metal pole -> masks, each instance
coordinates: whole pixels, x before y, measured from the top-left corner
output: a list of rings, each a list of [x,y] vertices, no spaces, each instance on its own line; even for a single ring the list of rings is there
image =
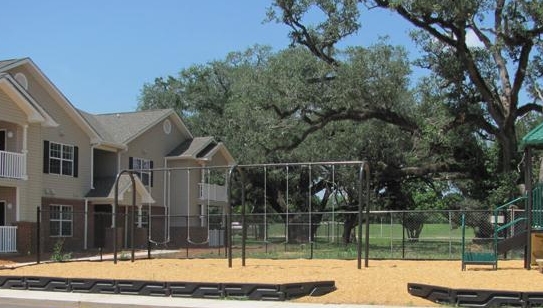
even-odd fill
[[[363,223],[362,214],[363,214],[362,209],[362,192],[363,170],[363,166],[361,166],[359,172],[359,192],[358,197],[359,201],[358,210],[358,229],[357,250],[357,268],[361,270],[361,264],[362,244],[362,221]]]
[[[308,193],[309,213],[309,218],[308,216],[309,224],[309,233],[310,255],[310,259],[313,259],[313,252],[314,254],[313,247],[314,249],[313,242],[313,233],[312,212],[312,199],[311,201],[312,195],[312,180],[311,182],[312,172],[311,165],[309,165],[308,168]]]
[[[123,173],[127,173],[130,177],[132,185],[132,204],[134,208],[136,200],[135,190],[136,189],[134,176],[131,171],[127,170],[123,170],[118,173],[115,182],[115,186],[114,205],[112,216],[113,214],[113,227],[112,225],[113,231],[113,258],[114,264],[117,264],[117,235],[116,216],[118,205],[118,199],[119,189],[118,184],[119,180]],[[134,260],[134,256],[135,254],[133,242],[132,243],[132,263]],[[134,226],[132,226],[132,241],[133,239],[133,230]]]
[[[531,147],[527,146],[524,153],[525,157],[525,184],[526,202],[526,206],[525,210],[526,212],[526,228],[527,234],[525,250],[524,268],[529,270],[531,267],[531,236],[532,214],[533,203],[532,188],[532,154]]]
[[[151,259],[151,241],[149,237],[150,235],[150,231],[148,227],[147,230],[147,255],[148,259]]]
[[[135,262],[135,247],[134,243],[135,229],[135,222],[136,202],[136,191],[135,180],[131,172],[130,174],[132,182],[132,213],[131,218],[132,216],[131,223],[131,262]]]
[[[228,260],[228,267],[231,268],[232,266],[232,243],[231,234],[232,230],[231,227],[232,222],[231,218],[232,194],[232,189],[233,173],[237,166],[236,164],[230,168],[228,175],[227,192],[226,219],[225,236],[225,240],[227,252],[226,252]]]
[[[359,176],[359,190],[358,225],[358,232],[357,249],[358,269],[361,269],[362,240],[362,225],[363,221],[362,217],[363,213],[362,208],[363,198],[362,193],[363,187],[363,179],[366,183],[366,193],[365,204],[366,208],[365,245],[365,267],[367,268],[369,265],[369,225],[370,221],[369,196],[369,165],[364,162],[360,165]]]
[[[246,266],[246,251],[247,229],[246,216],[245,195],[245,177],[243,172],[242,169],[238,168],[237,169],[240,175],[241,180],[242,196],[241,204],[242,206],[242,266]]]
[[[365,200],[366,208],[366,227],[365,250],[365,268],[369,267],[369,251],[370,239],[369,235],[370,231],[370,172],[369,165],[365,162],[364,161],[363,166],[365,171],[366,191],[366,196]]]
[[[402,259],[405,259],[405,211],[402,211]]]
[[[41,254],[41,249],[40,245],[41,239],[40,241],[41,236],[40,232],[41,226],[41,222],[40,224],[41,218],[41,209],[39,205],[37,208],[37,233],[36,231],[37,237],[37,243],[36,248],[37,250],[36,254],[37,258],[37,264],[40,264]]]
[[[117,242],[116,221],[116,217],[118,202],[118,181],[120,177],[121,173],[120,172],[117,176],[115,183],[115,188],[114,201],[112,215],[112,221],[113,241],[113,258],[114,264],[117,264]]]

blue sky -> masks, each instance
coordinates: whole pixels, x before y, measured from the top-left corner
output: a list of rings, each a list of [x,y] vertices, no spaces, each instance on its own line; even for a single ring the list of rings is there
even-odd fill
[[[222,59],[230,52],[243,50],[256,44],[269,45],[278,50],[289,47],[288,26],[274,23],[263,23],[267,9],[272,1],[258,0],[195,0],[191,1],[177,0],[134,0],[128,1],[114,0],[75,1],[71,0],[2,0],[0,16],[4,30],[0,36],[0,59],[30,57],[70,101],[76,107],[91,113],[110,113],[136,110],[137,100],[143,84],[161,76],[175,75],[183,68]],[[364,15],[364,25],[357,35],[350,38],[345,44],[368,45],[376,42],[379,37],[389,35],[391,43],[409,45],[408,24],[386,10]]]

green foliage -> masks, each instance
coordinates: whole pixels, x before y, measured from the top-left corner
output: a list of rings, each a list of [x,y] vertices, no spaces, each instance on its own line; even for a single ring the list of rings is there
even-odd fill
[[[55,243],[52,254],[50,258],[51,261],[58,262],[68,261],[71,257],[71,253],[64,253],[63,251],[64,239],[58,239]]]
[[[455,184],[465,196],[483,200],[488,196],[487,192],[498,189],[499,183],[491,181],[494,174],[503,174],[508,178],[521,160],[517,152],[518,133],[517,124],[534,112],[541,113],[542,109],[536,102],[542,102],[542,67],[543,1],[512,1],[474,0],[458,1],[416,0],[306,1],[288,1],[276,0],[268,12],[270,19],[288,25],[293,42],[306,47],[313,55],[327,63],[340,67],[346,62],[335,47],[340,40],[351,35],[353,31],[330,31],[326,29],[357,29],[363,25],[367,28],[373,26],[360,17],[360,12],[370,7],[374,10],[380,8],[395,12],[414,26],[413,38],[422,51],[421,58],[414,63],[431,71],[429,78],[423,80],[418,90],[418,103],[422,108],[417,111],[427,115],[411,121],[415,126],[405,126],[406,122],[396,118],[392,121],[393,110],[387,109],[388,119],[372,116],[402,128],[411,127],[421,139],[413,138],[413,152],[403,156],[407,164],[420,167],[412,173],[428,175],[438,173],[462,173],[464,183]],[[347,95],[363,87],[348,86]],[[362,75],[365,70],[353,70]],[[523,99],[527,95],[534,101]],[[365,97],[357,92],[356,97]],[[307,16],[320,16],[311,19]]]
[[[131,252],[127,251],[121,251],[120,254],[119,259],[122,261],[126,261],[131,259]]]
[[[518,194],[517,187],[521,174],[516,170],[521,158],[517,151],[518,139],[540,120],[541,82],[543,72],[541,32],[542,1],[505,1],[502,8],[494,1],[381,0],[353,1],[327,0],[277,0],[268,11],[268,19],[289,25],[294,47],[276,52],[265,46],[254,46],[244,51],[232,52],[226,58],[185,68],[175,77],[157,78],[153,84],[145,84],[140,97],[139,109],[172,108],[181,113],[194,135],[211,135],[224,142],[240,164],[255,163],[342,160],[368,160],[372,168],[373,207],[380,209],[479,209],[492,207]],[[412,23],[417,30],[411,36],[422,52],[414,64],[425,68],[430,73],[417,82],[410,81],[412,64],[404,47],[393,46],[385,40],[341,49],[336,48],[337,42],[357,31],[364,22],[360,14],[367,6],[391,10]],[[292,172],[289,177],[290,202],[286,202],[286,170],[268,170],[268,211],[307,210],[307,172]],[[329,167],[314,172],[312,195],[342,196],[318,205],[314,210],[335,204],[347,208],[357,203],[356,174],[348,170],[335,170],[338,186],[328,185],[332,172]],[[248,172],[250,208],[256,212],[263,212],[263,174],[261,170]],[[469,38],[474,36],[485,46],[473,45]],[[497,13],[500,19],[489,18]]]

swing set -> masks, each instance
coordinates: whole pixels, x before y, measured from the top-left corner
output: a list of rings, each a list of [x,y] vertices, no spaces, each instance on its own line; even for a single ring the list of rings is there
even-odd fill
[[[342,161],[338,162],[319,162],[285,163],[203,167],[187,167],[152,169],[164,172],[164,215],[153,215],[149,205],[148,229],[149,255],[151,245],[167,245],[172,242],[172,237],[178,236],[175,232],[184,226],[186,236],[185,241],[189,246],[210,247],[212,232],[217,230],[211,229],[213,214],[220,218],[221,238],[219,242],[224,245],[229,267],[232,267],[233,232],[236,227],[241,230],[241,253],[242,265],[245,267],[248,224],[247,214],[247,186],[255,186],[247,182],[245,172],[251,169],[260,168],[264,178],[262,187],[264,196],[261,201],[263,220],[263,235],[262,242],[266,247],[270,242],[269,231],[269,178],[271,170],[284,170],[285,177],[284,198],[284,235],[283,244],[289,244],[293,235],[299,236],[306,231],[306,240],[311,249],[310,258],[313,258],[315,226],[321,221],[314,222],[314,203],[318,195],[316,183],[324,179],[330,189],[336,191],[330,195],[336,200],[332,205],[332,223],[336,222],[336,206],[339,202],[337,194],[344,196],[338,187],[336,172],[339,166],[352,167],[358,173],[356,183],[352,185],[358,193],[358,223],[357,250],[358,268],[361,268],[362,247],[365,246],[365,267],[368,267],[369,243],[369,165],[364,161]],[[300,213],[291,213],[291,207],[304,201],[307,205],[307,231],[297,226]],[[172,223],[172,218],[175,211],[179,212],[179,199],[185,197],[186,215],[185,224]],[[213,186],[211,170],[225,170],[225,186]],[[293,170],[303,170],[308,179],[304,184],[300,177],[297,183],[292,184]],[[199,172],[198,184],[200,188],[199,196],[195,196],[194,177],[195,171]],[[175,190],[179,176],[184,174],[185,189]],[[197,240],[193,234],[196,226],[203,228],[204,236]],[[210,197],[218,194],[212,189],[222,188],[225,196],[214,200]],[[300,200],[300,194],[292,194],[292,188],[306,193],[306,201]],[[153,231],[157,226],[163,235],[162,239],[153,238]],[[365,215],[366,219],[365,232],[365,244],[362,243],[363,236],[362,229]],[[232,214],[233,206],[240,206],[241,214]],[[240,216],[240,222],[233,226],[233,215]],[[322,170],[327,170],[331,180],[325,179]],[[199,203],[201,211],[195,215],[194,208]],[[199,224],[192,221],[194,217],[199,217]],[[117,252],[117,245],[113,245],[115,257]],[[127,173],[132,174],[128,169],[118,174]],[[172,180],[173,171],[178,176]],[[234,188],[236,192],[235,204],[233,194]],[[251,199],[253,205],[259,202]],[[290,233],[298,228],[296,234]]]

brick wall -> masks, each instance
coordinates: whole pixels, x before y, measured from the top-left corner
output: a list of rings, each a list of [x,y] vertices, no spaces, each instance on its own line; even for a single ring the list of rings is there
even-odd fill
[[[23,255],[30,254],[36,254],[37,250],[36,251],[37,237],[37,224],[34,222],[28,222],[20,221],[13,224],[18,227],[17,232],[17,247],[18,253]]]

